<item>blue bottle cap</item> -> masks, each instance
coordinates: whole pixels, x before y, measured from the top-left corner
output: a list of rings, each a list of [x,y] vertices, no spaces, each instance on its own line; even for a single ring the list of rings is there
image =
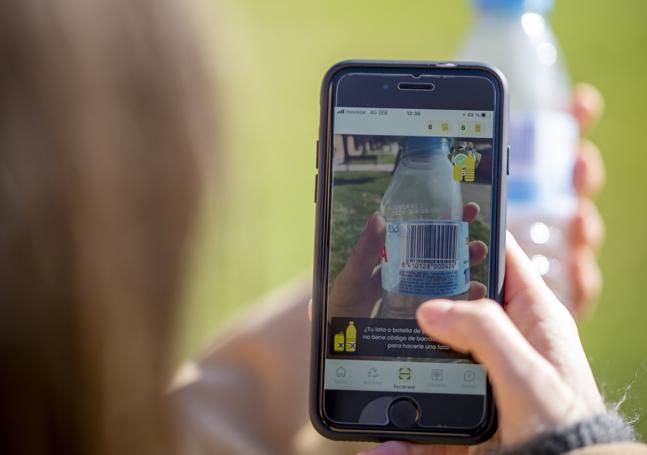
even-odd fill
[[[409,156],[423,154],[444,152],[447,153],[451,144],[450,139],[443,137],[409,137],[404,144],[404,155]]]
[[[520,14],[526,11],[535,12],[541,14],[545,14],[551,11],[554,5],[554,0],[473,0],[474,7],[479,10],[484,11],[498,11],[503,13],[516,14]]]

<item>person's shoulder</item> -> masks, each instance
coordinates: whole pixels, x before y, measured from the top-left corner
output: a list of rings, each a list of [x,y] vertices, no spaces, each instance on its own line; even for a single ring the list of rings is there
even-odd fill
[[[567,455],[616,455],[614,454],[623,455],[647,455],[647,445],[641,443],[629,442],[624,442],[622,443],[614,443],[593,445],[573,450],[568,452]]]

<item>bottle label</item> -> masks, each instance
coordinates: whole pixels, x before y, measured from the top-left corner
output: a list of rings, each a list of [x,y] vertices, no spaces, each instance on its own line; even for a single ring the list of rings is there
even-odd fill
[[[511,112],[509,133],[510,145],[510,175],[508,179],[508,199],[510,212],[515,212],[516,205],[528,205],[536,209],[545,208],[553,212],[571,213],[574,208],[575,200],[572,181],[573,168],[579,135],[577,123],[570,114],[558,111],[545,111],[532,113],[520,111]]]
[[[382,286],[385,291],[407,295],[431,297],[451,296],[467,292],[469,285],[469,235],[467,222],[434,220],[430,221],[400,222],[401,221],[387,222],[386,241],[381,260],[381,270]]]

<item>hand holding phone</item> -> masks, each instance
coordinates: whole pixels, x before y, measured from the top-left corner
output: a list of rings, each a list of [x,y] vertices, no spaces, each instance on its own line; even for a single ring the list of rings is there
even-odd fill
[[[431,301],[419,308],[417,318],[421,328],[427,333],[450,345],[456,350],[473,353],[488,369],[499,414],[499,442],[504,448],[520,443],[544,432],[602,414],[606,411],[580,340],[574,321],[568,311],[555,297],[537,273],[531,262],[512,237],[508,235],[506,261],[505,311],[493,301],[463,302]],[[372,455],[434,454],[435,448],[418,445],[412,446],[402,442],[388,442],[366,453]]]

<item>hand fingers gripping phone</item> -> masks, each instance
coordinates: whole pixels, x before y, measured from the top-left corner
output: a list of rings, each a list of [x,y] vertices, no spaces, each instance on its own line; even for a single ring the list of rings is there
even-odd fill
[[[313,297],[311,401],[311,420],[320,433],[332,439],[378,441],[392,439],[444,443],[473,444],[489,438],[496,431],[496,412],[486,370],[468,355],[456,352],[421,333],[414,316],[420,303],[432,298],[471,300],[486,297],[501,301],[504,275],[505,197],[507,167],[506,84],[501,74],[492,67],[469,63],[362,62],[352,61],[334,65],[324,78],[321,99],[321,120],[318,146],[316,199],[317,209]]]

